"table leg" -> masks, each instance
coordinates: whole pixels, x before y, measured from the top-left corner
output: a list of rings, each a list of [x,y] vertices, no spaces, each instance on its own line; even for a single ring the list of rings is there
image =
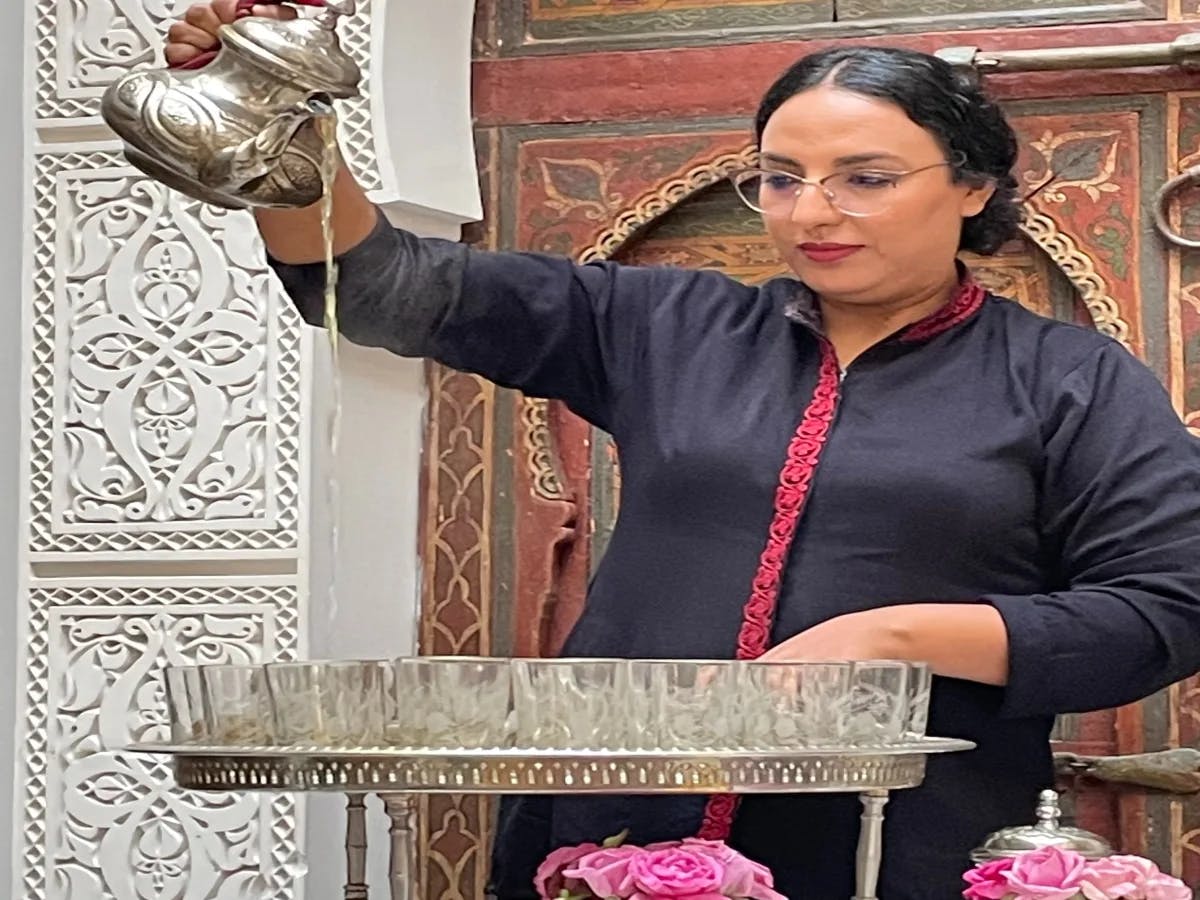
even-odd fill
[[[345,841],[347,881],[344,890],[344,900],[368,900],[369,895],[366,872],[367,864],[367,834],[365,794],[347,794],[346,821],[346,837]]]
[[[422,900],[423,895],[420,882],[420,869],[417,848],[417,833],[418,797],[414,795],[396,794],[381,795],[390,823],[390,853],[389,876],[391,900]]]
[[[888,791],[869,791],[860,795],[860,800],[863,806],[856,864],[856,896],[852,900],[878,900],[877,893],[882,854],[884,810],[889,798]]]

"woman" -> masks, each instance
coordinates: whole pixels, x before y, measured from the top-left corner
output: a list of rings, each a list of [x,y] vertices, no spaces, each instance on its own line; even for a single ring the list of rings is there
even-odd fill
[[[926,784],[891,800],[881,895],[891,900],[943,900],[959,893],[969,849],[993,829],[1028,820],[1037,792],[1052,781],[1048,734],[1055,714],[1130,703],[1200,669],[1200,448],[1182,426],[1156,378],[1119,344],[1090,330],[1039,317],[1008,300],[986,295],[955,260],[960,249],[990,254],[1016,232],[1015,137],[1000,111],[972,83],[935,58],[907,51],[848,47],[800,59],[765,95],[755,124],[764,167],[736,179],[796,277],[748,288],[714,272],[590,265],[540,255],[484,252],[391,229],[344,171],[335,197],[342,329],[350,340],[436,360],[538,396],[553,397],[616,437],[624,482],[620,520],[565,653],[584,656],[757,657],[800,660],[895,658],[929,661],[937,676],[929,730],[976,741],[978,750],[932,761]],[[628,827],[637,843],[702,833],[722,837],[774,870],[779,889],[793,900],[843,900],[851,896],[858,807],[854,797],[747,797],[738,809],[702,798],[523,798],[505,803],[497,843],[493,880],[500,898],[526,898],[536,863],[555,846],[598,840]],[[316,209],[256,214],[276,272],[305,319],[321,322],[322,252]],[[213,46],[216,24],[232,17],[232,0],[195,8],[172,30],[167,59],[180,65]]]

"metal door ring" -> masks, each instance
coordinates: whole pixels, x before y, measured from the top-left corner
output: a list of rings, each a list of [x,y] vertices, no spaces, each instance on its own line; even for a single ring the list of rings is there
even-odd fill
[[[1156,227],[1162,236],[1170,242],[1181,247],[1200,249],[1200,240],[1186,237],[1174,230],[1169,219],[1171,203],[1180,192],[1189,187],[1200,184],[1200,166],[1195,166],[1174,177],[1161,186],[1156,195],[1154,209]]]

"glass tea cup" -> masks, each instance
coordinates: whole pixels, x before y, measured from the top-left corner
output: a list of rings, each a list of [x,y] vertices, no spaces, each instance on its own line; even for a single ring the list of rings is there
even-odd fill
[[[393,691],[387,703],[389,714],[385,728],[385,738],[389,744],[414,748],[464,749],[496,749],[510,745],[510,714],[512,703],[512,676],[509,660],[496,658],[442,656],[438,657],[404,657],[393,660]]]
[[[196,666],[168,667],[163,671],[172,743],[205,743],[210,736],[204,712],[203,688],[200,668]]]
[[[211,741],[218,746],[259,746],[273,743],[275,738],[275,724],[266,682],[265,669],[260,665],[252,664],[236,665],[202,665],[200,672],[204,720]]]
[[[755,749],[785,749],[832,746],[842,744],[851,714],[853,663],[751,661],[745,664],[741,705],[745,713],[743,739],[746,746]]]
[[[733,660],[635,660],[630,663],[633,707],[643,725],[638,731],[639,749],[659,749],[671,751],[738,749],[741,743],[743,713],[739,701],[739,682],[744,664]]]
[[[384,691],[391,677],[391,667],[386,661],[299,661],[272,663],[265,668],[275,714],[278,742],[288,745],[313,745],[331,747],[366,747],[382,744],[384,735]]]
[[[518,659],[513,661],[515,728],[515,740],[518,746],[541,749],[622,749],[630,746],[629,725],[631,721],[628,661],[619,659]]]
[[[852,692],[849,717],[846,723],[845,742],[851,746],[870,746],[896,743],[902,740],[909,722],[910,686],[911,665],[907,662],[879,660],[853,663]]]
[[[924,738],[927,733],[929,711],[932,689],[932,673],[927,663],[911,662],[909,666],[908,714],[904,729],[904,740],[919,740]]]

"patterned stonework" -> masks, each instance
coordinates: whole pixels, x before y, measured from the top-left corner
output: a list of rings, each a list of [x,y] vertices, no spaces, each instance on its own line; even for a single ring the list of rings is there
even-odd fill
[[[105,897],[133,900],[196,897],[218,900],[286,900],[293,896],[295,867],[299,861],[294,798],[286,796],[187,793],[172,788],[168,760],[122,752],[130,743],[169,740],[161,670],[166,665],[220,664],[294,658],[299,643],[296,588],[263,581],[221,585],[137,583],[98,587],[69,583],[33,587],[29,595],[24,720],[20,737],[23,818],[15,831],[22,836],[22,897],[31,900],[90,900]]]
[[[144,178],[126,166],[115,148],[94,145],[88,152],[44,153],[37,157],[34,221],[35,257],[31,336],[33,416],[30,455],[30,547],[32,552],[202,551],[275,550],[293,552],[298,545],[302,347],[299,319],[271,280],[250,217],[201,205]]]
[[[161,674],[164,666],[295,658],[304,648],[307,461],[308,344],[297,317],[269,275],[251,218],[201,205],[146,179],[127,165],[117,143],[80,141],[99,134],[98,100],[109,83],[132,68],[158,66],[165,29],[192,0],[24,0],[31,64],[26,115],[35,128],[28,145],[34,177],[24,221],[30,233],[22,313],[24,367],[22,441],[28,486],[20,508],[9,511],[23,524],[18,745],[15,876],[22,900],[287,900],[298,894],[302,810],[296,796],[189,793],[175,789],[167,760],[125,751],[130,743],[168,738]],[[346,106],[342,122],[354,168],[373,186],[375,153],[366,98]],[[343,28],[347,49],[365,63],[370,9],[360,1],[361,14]],[[280,575],[250,578],[232,572],[249,555]]]

